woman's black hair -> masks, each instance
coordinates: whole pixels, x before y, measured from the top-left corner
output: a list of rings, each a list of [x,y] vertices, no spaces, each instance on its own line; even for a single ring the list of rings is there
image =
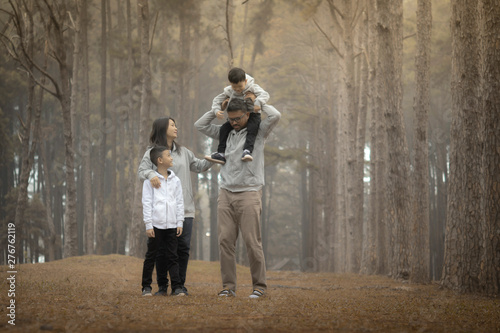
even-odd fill
[[[174,119],[170,117],[163,117],[155,120],[152,125],[152,129],[150,135],[150,144],[153,146],[164,146],[168,147],[167,138],[166,132],[169,125],[170,119],[175,123]],[[181,146],[175,141],[172,143],[176,145],[176,149],[180,149]],[[172,148],[174,147],[169,147]]]

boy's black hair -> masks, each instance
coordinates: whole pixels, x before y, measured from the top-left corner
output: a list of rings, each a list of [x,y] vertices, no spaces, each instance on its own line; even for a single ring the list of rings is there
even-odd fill
[[[164,146],[154,146],[150,151],[150,158],[152,162],[155,166],[159,166],[157,165],[158,161],[158,158],[162,156],[162,155],[165,150],[168,150],[168,148]]]
[[[244,70],[240,68],[236,68],[236,67],[230,70],[228,74],[228,79],[230,83],[232,83],[236,84],[242,81],[245,81],[246,77],[246,74]]]

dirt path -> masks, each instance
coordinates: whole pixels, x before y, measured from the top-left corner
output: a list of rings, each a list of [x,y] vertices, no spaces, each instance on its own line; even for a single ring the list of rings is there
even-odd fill
[[[251,288],[248,267],[238,267],[239,287],[236,298],[220,299],[216,295],[220,288],[219,263],[192,261],[189,268],[187,286],[191,295],[187,297],[140,297],[140,282],[142,263],[140,259],[117,255],[76,257],[43,264],[17,266],[15,326],[8,324],[8,282],[1,290],[0,331],[17,332],[147,332],[159,331],[204,332],[288,332],[292,331],[347,332],[500,332],[500,300],[470,295],[460,295],[441,289],[436,285],[411,285],[376,276],[341,275],[326,273],[268,272],[269,293],[264,299],[252,300],[248,298]],[[6,267],[2,265],[2,280],[6,282]]]

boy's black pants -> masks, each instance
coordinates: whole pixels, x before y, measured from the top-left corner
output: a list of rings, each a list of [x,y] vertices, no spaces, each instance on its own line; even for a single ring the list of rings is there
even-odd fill
[[[142,288],[148,287],[151,288],[152,280],[152,276],[156,260],[157,250],[157,245],[156,238],[148,238],[147,245],[147,251],[145,257],[143,266],[142,281]],[[158,275],[157,278],[158,281]]]
[[[247,134],[245,142],[244,149],[250,151],[250,153],[253,152],[255,140],[258,133],[259,128],[261,120],[261,113],[251,112],[247,124]],[[228,120],[226,123],[224,123],[220,129],[219,142],[217,153],[224,153],[226,149],[226,142],[228,138],[229,134],[233,128]]]
[[[156,258],[156,264],[158,284],[159,288],[168,286],[167,272],[169,273],[171,281],[172,291],[183,286],[179,277],[179,268],[177,250],[177,238],[176,234],[177,230],[176,228],[168,229],[162,229],[154,228],[155,236],[157,243],[157,248],[158,252]]]

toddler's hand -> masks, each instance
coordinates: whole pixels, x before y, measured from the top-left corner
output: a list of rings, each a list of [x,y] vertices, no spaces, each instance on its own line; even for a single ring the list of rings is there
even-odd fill
[[[221,105],[221,109],[224,110],[225,110],[228,104],[229,100],[229,98],[228,98],[226,99],[225,99]]]
[[[247,98],[251,98],[253,102],[254,100],[255,102],[256,96],[256,95],[250,91],[247,91],[245,94],[245,99]]]
[[[217,111],[216,116],[218,119],[223,119],[224,117],[224,111]]]
[[[150,238],[155,238],[154,229],[148,229],[150,230],[146,230],[147,237]]]

